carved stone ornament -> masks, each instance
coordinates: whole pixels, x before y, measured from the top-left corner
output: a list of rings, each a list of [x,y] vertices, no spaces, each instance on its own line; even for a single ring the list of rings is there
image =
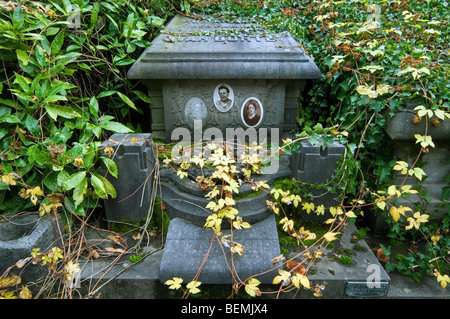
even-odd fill
[[[207,109],[205,104],[201,99],[197,97],[193,97],[187,102],[184,111],[184,115],[186,123],[192,128],[194,127],[194,121],[196,120],[200,120],[205,123],[208,114]]]

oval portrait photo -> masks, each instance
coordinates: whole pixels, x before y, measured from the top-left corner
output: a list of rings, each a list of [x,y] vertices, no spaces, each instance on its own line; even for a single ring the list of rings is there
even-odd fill
[[[214,104],[217,109],[221,112],[225,112],[229,111],[232,107],[234,103],[234,94],[232,89],[231,86],[225,83],[220,83],[222,84],[217,85],[214,92]]]
[[[249,127],[254,127],[258,125],[261,121],[263,117],[263,108],[262,104],[257,98],[253,97],[249,98],[244,102],[242,106],[241,113],[242,120],[245,125]]]

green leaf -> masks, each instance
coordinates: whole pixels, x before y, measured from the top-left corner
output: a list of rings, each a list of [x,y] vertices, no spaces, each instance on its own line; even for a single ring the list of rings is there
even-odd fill
[[[61,170],[58,174],[56,180],[58,185],[61,186],[63,185],[65,181],[69,178],[69,173],[67,171],[63,170]]]
[[[25,51],[18,49],[17,48],[16,53],[18,58],[24,65],[28,65],[29,56],[28,55]]]
[[[31,83],[31,81],[23,76],[17,73],[15,73],[15,79],[13,83],[18,83],[21,88],[27,95],[31,94],[29,83]]]
[[[17,6],[13,14],[13,18],[12,21],[13,21],[15,25],[19,26],[20,24],[24,19],[24,14],[22,9],[20,5],[18,6]]]
[[[75,214],[78,216],[86,216],[85,210],[84,210],[83,206],[80,206],[76,207],[70,197],[65,197],[65,199],[64,200],[66,209],[71,213]]]
[[[86,171],[81,171],[83,172],[78,172],[72,175],[67,179],[65,180],[61,186],[63,187],[63,190],[67,191],[72,189],[76,187],[78,185],[83,182],[83,181],[86,177]]]
[[[50,103],[62,100],[66,101],[68,99],[64,96],[60,95],[52,95],[44,99],[43,103]]]
[[[136,109],[136,108],[132,100],[127,97],[127,96],[120,92],[117,92],[117,93],[122,100],[129,106],[133,109],[137,110]]]
[[[108,171],[113,177],[117,178],[118,176],[118,171],[117,164],[111,159],[103,156],[99,158],[104,162],[104,163]]]
[[[56,55],[60,50],[61,49],[65,39],[66,35],[64,32],[61,32],[55,37],[51,45],[51,53],[52,55]]]
[[[97,97],[98,98],[106,97],[114,94],[118,92],[114,90],[107,90],[109,91],[105,91],[99,94]]]
[[[87,193],[87,187],[88,185],[87,180],[85,177],[79,184],[75,186],[73,193],[73,197],[75,206],[77,207],[81,204],[84,199],[84,197]]]
[[[40,149],[38,143],[34,145],[29,147],[28,150],[28,160],[31,164],[33,161],[41,165],[42,165],[51,161],[50,158],[50,154],[47,152]]]
[[[137,95],[140,99],[147,103],[151,103],[151,101],[149,97],[144,93],[140,91],[135,90],[135,91],[132,92]]]
[[[50,104],[44,105],[46,110],[52,119],[56,121],[58,116],[69,119],[76,118],[81,118],[81,115],[71,107],[58,105]]]
[[[26,127],[31,134],[32,135],[36,137],[40,137],[41,135],[41,131],[40,126],[37,120],[36,120],[31,116],[28,114],[26,118],[24,123]]]
[[[94,190],[97,196],[103,199],[106,199],[107,197],[105,186],[101,179],[98,176],[100,175],[92,174],[91,179],[91,184],[94,188]]]
[[[129,133],[133,132],[133,131],[124,125],[120,123],[112,121],[105,121],[107,122],[102,122],[100,125],[103,129],[111,131],[117,133],[121,134],[125,133]]]
[[[98,174],[95,174],[95,176],[99,179],[100,179],[103,184],[106,194],[111,196],[112,198],[116,198],[117,194],[115,189],[111,182],[109,180],[102,176]]]

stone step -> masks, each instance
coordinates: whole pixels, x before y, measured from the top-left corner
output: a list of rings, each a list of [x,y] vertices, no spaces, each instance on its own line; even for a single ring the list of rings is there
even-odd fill
[[[391,299],[406,298],[437,299],[445,297],[444,292],[434,277],[426,277],[419,283],[414,282],[410,277],[395,273],[387,274],[367,245],[364,240],[353,241],[352,236],[357,230],[353,224],[348,224],[342,231],[342,236],[333,250],[327,251],[327,256],[339,247],[348,248],[360,245],[368,249],[363,251],[353,249],[352,265],[346,265],[324,258],[313,265],[308,276],[312,286],[325,284],[322,298],[331,299],[358,299],[362,298]],[[171,290],[161,282],[160,269],[165,248],[149,246],[142,251],[142,260],[136,263],[131,263],[127,255],[112,266],[112,260],[102,260],[83,262],[79,286],[82,293],[93,292],[92,297],[98,296],[102,298],[113,299],[177,299],[181,298],[180,292]],[[316,298],[311,291],[302,291],[294,297],[299,298]],[[276,291],[279,287],[274,285],[260,284],[263,291]],[[292,294],[282,293],[279,298],[293,298]],[[260,298],[276,298],[276,294],[267,294]],[[191,278],[184,278],[185,285]],[[230,285],[222,285],[230,291]],[[373,288],[368,287],[367,283],[371,284]],[[96,284],[99,279],[100,283]]]

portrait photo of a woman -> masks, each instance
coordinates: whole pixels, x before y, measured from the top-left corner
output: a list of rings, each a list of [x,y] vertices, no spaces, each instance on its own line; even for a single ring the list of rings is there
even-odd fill
[[[258,125],[261,121],[263,116],[263,107],[261,102],[256,98],[254,97],[250,97],[252,98],[249,98],[243,103],[241,111],[241,117],[244,124],[248,127],[254,127]]]
[[[230,85],[229,85],[225,83],[221,83],[215,88],[214,95],[214,104],[219,111],[222,112],[227,112],[232,108],[234,101],[234,93]]]

